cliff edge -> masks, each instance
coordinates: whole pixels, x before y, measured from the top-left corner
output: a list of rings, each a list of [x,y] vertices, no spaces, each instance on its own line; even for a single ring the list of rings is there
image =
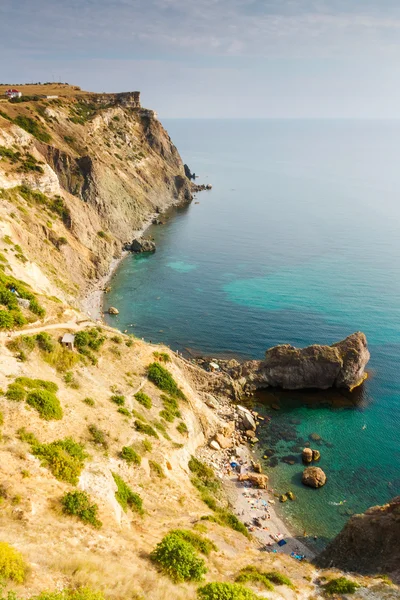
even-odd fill
[[[390,575],[396,582],[400,582],[400,495],[384,505],[372,507],[362,514],[353,516],[338,535],[317,558],[315,562],[319,567],[326,568],[336,567],[343,570],[356,572],[368,575],[374,575],[381,573]]]

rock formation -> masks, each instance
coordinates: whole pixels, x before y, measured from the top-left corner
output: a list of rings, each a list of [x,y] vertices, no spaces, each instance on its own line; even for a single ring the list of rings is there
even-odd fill
[[[307,467],[304,471],[302,477],[302,483],[307,486],[311,487],[316,488],[322,487],[326,482],[326,476],[322,469],[318,467]]]
[[[144,238],[137,238],[132,241],[131,244],[125,245],[125,249],[134,253],[147,253],[156,251],[156,247],[155,243],[151,240]]]
[[[240,383],[245,391],[251,391],[272,386],[287,389],[301,389],[310,388],[327,389],[331,387],[345,388],[351,390],[362,383],[366,377],[365,368],[370,356],[365,335],[360,332],[356,332],[341,341],[330,346],[320,345],[314,345],[301,349],[296,348],[288,344],[276,346],[266,351],[265,361],[248,361],[231,370],[230,375]]]
[[[372,507],[363,514],[353,515],[343,529],[316,559],[317,566],[325,568],[335,567],[348,571],[355,571],[359,573],[373,575],[379,573],[384,573],[390,575],[394,581],[400,582],[400,495],[385,505]]]
[[[313,452],[309,447],[308,449],[307,447],[303,449],[302,454],[302,459],[304,463],[311,463],[313,459]]]

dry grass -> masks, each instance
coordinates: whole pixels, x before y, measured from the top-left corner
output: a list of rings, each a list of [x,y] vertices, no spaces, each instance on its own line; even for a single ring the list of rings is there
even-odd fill
[[[0,97],[4,97],[5,92],[9,89],[14,87],[20,91],[25,95],[31,96],[36,95],[55,95],[71,97],[72,96],[85,94],[86,92],[75,87],[77,86],[55,83],[48,85],[33,85],[29,84],[20,86],[14,84],[4,85],[0,85]]]

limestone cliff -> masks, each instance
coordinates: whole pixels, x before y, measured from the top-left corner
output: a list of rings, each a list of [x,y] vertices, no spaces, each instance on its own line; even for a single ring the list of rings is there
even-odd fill
[[[389,574],[395,581],[400,582],[400,497],[396,497],[387,504],[370,508],[364,514],[354,515],[345,526],[341,532],[317,558],[316,562],[318,566],[326,568],[335,567],[348,571],[354,571],[360,573],[374,575],[378,573]]]
[[[14,104],[7,102],[0,103],[0,191],[2,204],[8,226],[24,250],[27,260],[34,259],[47,278],[64,291],[68,299],[84,294],[93,282],[107,273],[112,259],[120,255],[124,244],[131,241],[134,233],[143,228],[154,213],[165,211],[170,205],[191,201],[191,185],[185,174],[183,164],[177,150],[153,111],[140,108],[138,93],[126,94],[84,94],[79,92],[77,96],[63,96],[53,99],[42,99]],[[48,219],[43,212],[43,204],[52,205],[56,197],[65,208],[63,219]],[[45,197],[32,195],[27,199],[26,188],[41,192]],[[43,238],[50,242],[50,247],[43,247]],[[21,185],[26,191],[21,193]]]
[[[287,389],[298,389],[313,388],[326,389],[332,387],[345,388],[351,390],[363,382],[366,376],[365,367],[369,360],[370,356],[365,335],[357,331],[343,340],[330,346],[320,345],[314,345],[301,349],[286,344],[267,349],[264,361],[247,361],[236,367],[230,373],[233,378],[239,381],[244,390],[253,390],[272,386]]]

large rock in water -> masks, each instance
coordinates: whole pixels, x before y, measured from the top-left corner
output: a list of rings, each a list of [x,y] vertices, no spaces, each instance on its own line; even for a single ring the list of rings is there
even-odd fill
[[[318,467],[307,467],[304,471],[302,477],[302,483],[310,487],[317,488],[322,487],[326,482],[326,476],[322,469]]]
[[[125,249],[135,253],[156,252],[156,247],[155,243],[151,240],[144,238],[137,238],[139,239],[134,239],[130,245],[125,245]]]
[[[345,388],[351,390],[362,383],[366,377],[365,367],[369,360],[370,356],[365,335],[360,332],[356,332],[340,342],[328,346],[324,345],[314,345],[300,349],[287,344],[276,346],[266,351],[265,361],[248,361],[233,369],[230,374],[234,379],[239,380],[245,390],[252,390],[272,386],[287,389],[301,389],[310,388],[327,389],[332,387]]]
[[[347,571],[354,571],[361,574],[372,575],[379,573],[388,574],[395,582],[400,583],[400,495],[383,506],[376,506],[367,510],[364,514],[353,515],[343,529],[323,551],[315,559],[317,566],[324,568],[334,567]]]

